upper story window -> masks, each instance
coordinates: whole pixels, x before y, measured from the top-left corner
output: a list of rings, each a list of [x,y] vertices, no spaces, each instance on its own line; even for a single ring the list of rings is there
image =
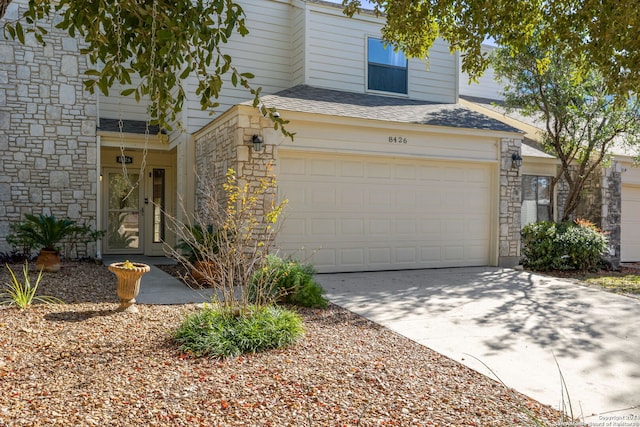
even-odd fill
[[[368,38],[368,70],[367,74],[368,78],[367,87],[370,90],[407,94],[407,83],[408,79],[407,72],[407,60],[403,52],[394,50],[391,46],[385,46],[382,40],[374,38]]]

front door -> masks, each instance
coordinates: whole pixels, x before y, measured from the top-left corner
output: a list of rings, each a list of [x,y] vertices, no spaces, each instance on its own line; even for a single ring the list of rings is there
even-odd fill
[[[141,178],[139,170],[129,172],[124,176],[122,169],[105,169],[103,175],[103,182],[106,182],[104,207],[106,223],[105,228],[107,233],[104,239],[104,253],[109,254],[130,254],[163,255],[163,246],[166,239],[167,226],[165,218],[165,210],[170,204],[168,198],[168,189],[170,182],[169,168],[152,166],[145,169]]]

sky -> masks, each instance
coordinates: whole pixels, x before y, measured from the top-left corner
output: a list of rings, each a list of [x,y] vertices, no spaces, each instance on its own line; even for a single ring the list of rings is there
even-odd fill
[[[373,10],[373,3],[367,0],[361,0],[361,6],[364,10],[365,9]],[[339,4],[343,4],[341,0],[328,0],[328,1]]]

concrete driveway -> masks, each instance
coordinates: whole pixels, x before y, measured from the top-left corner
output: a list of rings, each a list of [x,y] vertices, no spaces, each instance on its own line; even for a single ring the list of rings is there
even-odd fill
[[[640,300],[621,296],[577,285],[569,280],[561,280],[518,270],[484,267],[359,273],[321,274],[316,277],[326,290],[331,301],[489,376],[493,377],[487,368],[468,355],[476,357],[486,364],[509,386],[546,404],[559,408],[561,401],[560,377],[555,356],[566,382],[575,415],[583,414],[587,421],[597,422],[607,416],[632,414],[636,417],[633,426],[640,426]]]

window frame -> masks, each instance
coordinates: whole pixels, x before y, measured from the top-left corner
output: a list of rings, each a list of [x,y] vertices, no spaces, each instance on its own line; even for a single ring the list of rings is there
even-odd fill
[[[409,97],[409,61],[404,52],[400,51],[404,57],[405,61],[404,67],[396,66],[391,64],[387,64],[376,62],[371,62],[370,59],[369,39],[380,41],[383,46],[385,41],[380,36],[370,35],[365,35],[364,41],[365,45],[365,79],[364,83],[366,92],[377,93],[389,95],[390,94],[401,97]],[[394,70],[404,70],[405,81],[404,88],[404,92],[400,92],[381,89],[371,89],[369,80],[370,74],[370,65],[372,64],[376,66],[383,67]],[[388,44],[387,49],[393,49],[393,47]]]
[[[551,191],[551,183],[553,178],[552,176],[543,174],[523,174],[521,181],[521,211],[523,208],[525,201],[535,201],[535,212],[536,216],[534,221],[531,221],[525,224],[523,220],[524,209],[521,215],[521,223],[520,225],[521,229],[528,224],[544,220],[540,218],[539,212],[541,207],[545,208],[549,213],[549,207],[552,206],[555,198]],[[525,199],[525,177],[529,177],[534,178],[536,183],[535,188],[535,200],[529,199]],[[548,180],[549,194],[548,203],[540,204],[540,179],[544,179]],[[549,214],[547,220],[553,220]]]

